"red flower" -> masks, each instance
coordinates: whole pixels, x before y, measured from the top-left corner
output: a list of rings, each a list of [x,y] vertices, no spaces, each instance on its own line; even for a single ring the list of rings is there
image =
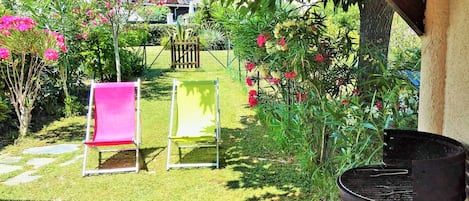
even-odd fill
[[[352,93],[354,94],[352,95],[357,95],[357,97],[360,93],[359,89],[357,88],[355,88]]]
[[[305,100],[307,96],[306,94],[305,94],[297,93],[296,96],[297,99],[300,104],[303,100]]]
[[[254,86],[253,85],[253,82],[251,78],[249,77],[247,77],[246,80],[247,85],[250,87]]]
[[[318,53],[315,58],[315,61],[322,62],[326,61],[326,59],[323,55]]]
[[[295,79],[296,77],[296,71],[295,70],[291,72],[286,72],[285,74],[286,78],[291,79]]]
[[[382,109],[382,105],[381,102],[377,101],[375,104],[375,105],[378,110],[381,110]]]
[[[317,30],[317,28],[313,25],[311,25],[311,30],[314,32],[318,31]]]
[[[284,46],[286,45],[286,42],[284,37],[282,37],[280,41],[278,43],[279,45]]]
[[[249,96],[252,97],[256,96],[257,95],[257,91],[255,90],[250,90],[249,92]]]
[[[253,107],[257,105],[258,104],[258,100],[253,96],[250,96],[249,99],[249,103],[250,107]]]
[[[276,84],[280,83],[280,79],[276,78],[269,78],[268,81]]]
[[[336,78],[336,85],[338,86],[342,86],[343,84],[343,79],[341,78]]]
[[[253,63],[249,62],[246,64],[246,68],[250,73],[255,67],[255,65]]]
[[[345,99],[343,99],[342,101],[342,105],[343,104],[345,105],[349,103],[349,101]]]
[[[262,48],[267,41],[266,37],[262,34],[262,33],[258,35],[257,39],[257,43],[260,48]]]

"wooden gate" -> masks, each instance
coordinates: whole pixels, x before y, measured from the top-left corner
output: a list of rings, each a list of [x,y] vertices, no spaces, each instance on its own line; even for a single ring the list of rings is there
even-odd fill
[[[177,41],[172,38],[171,36],[171,68],[199,68],[200,66],[200,49],[199,38],[196,38],[192,40]]]

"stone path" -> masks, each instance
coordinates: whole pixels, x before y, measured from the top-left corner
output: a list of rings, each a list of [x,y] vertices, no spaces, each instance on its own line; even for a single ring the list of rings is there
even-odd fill
[[[36,174],[38,169],[44,166],[48,165],[52,163],[57,159],[54,158],[36,157],[27,161],[25,165],[32,166],[34,170],[25,171],[14,177],[2,182],[2,184],[7,185],[17,185],[34,181],[40,178],[42,176]],[[23,154],[31,154],[35,155],[48,154],[52,154],[54,155],[71,152],[79,150],[80,144],[62,144],[58,145],[31,148],[23,150]],[[4,156],[0,155],[0,175],[18,171],[23,169],[23,165],[21,165],[22,156]],[[79,160],[84,155],[77,155],[72,159],[62,163],[58,165],[63,166],[69,165]]]

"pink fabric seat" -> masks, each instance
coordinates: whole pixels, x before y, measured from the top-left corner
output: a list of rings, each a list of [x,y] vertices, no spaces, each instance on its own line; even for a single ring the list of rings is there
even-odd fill
[[[93,140],[85,143],[86,144],[94,146],[108,146],[124,144],[133,144],[136,132],[135,119],[136,115],[135,106],[135,87],[133,82],[122,82],[120,83],[96,83],[94,90],[94,99],[95,103],[94,114],[95,119]]]
[[[94,174],[121,172],[127,172],[129,171],[138,172],[140,167],[139,162],[140,130],[140,80],[132,82],[91,83],[90,97],[88,109],[86,134],[84,142],[85,146],[85,150],[83,162],[83,169],[82,176]],[[129,151],[129,145],[135,145],[135,166],[109,169],[100,169],[102,153],[107,152]],[[89,170],[87,166],[88,147],[96,148],[99,153],[98,165],[97,168]],[[119,146],[122,145],[127,145],[119,149],[112,148],[112,150],[102,150],[99,148],[110,146]],[[94,125],[91,125],[93,116],[94,118]]]

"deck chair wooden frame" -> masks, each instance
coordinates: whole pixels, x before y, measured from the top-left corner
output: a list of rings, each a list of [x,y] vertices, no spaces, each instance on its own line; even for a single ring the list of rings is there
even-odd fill
[[[220,119],[219,98],[219,83],[218,79],[214,80],[196,81],[178,81],[174,78],[173,82],[169,132],[168,137],[167,170],[171,168],[204,167],[214,167],[219,168]],[[211,147],[216,149],[216,157],[214,163],[181,163],[182,155],[181,148],[201,148],[203,147]],[[171,149],[173,143],[178,147],[179,155],[179,163],[171,163]]]
[[[140,168],[139,161],[139,152],[141,140],[140,115],[140,79],[134,82],[117,82],[99,83],[91,82],[87,119],[86,133],[84,143],[85,147],[84,151],[82,176],[97,174],[124,172],[138,172]],[[100,169],[99,167],[94,169],[87,169],[87,157],[89,148],[96,148],[99,154],[98,167],[101,163],[102,153],[107,152],[116,152],[128,150],[135,150],[136,156],[135,166],[109,169]],[[91,134],[91,124],[94,116],[93,136]],[[135,144],[135,149],[128,147]],[[123,146],[127,148],[118,148]]]

